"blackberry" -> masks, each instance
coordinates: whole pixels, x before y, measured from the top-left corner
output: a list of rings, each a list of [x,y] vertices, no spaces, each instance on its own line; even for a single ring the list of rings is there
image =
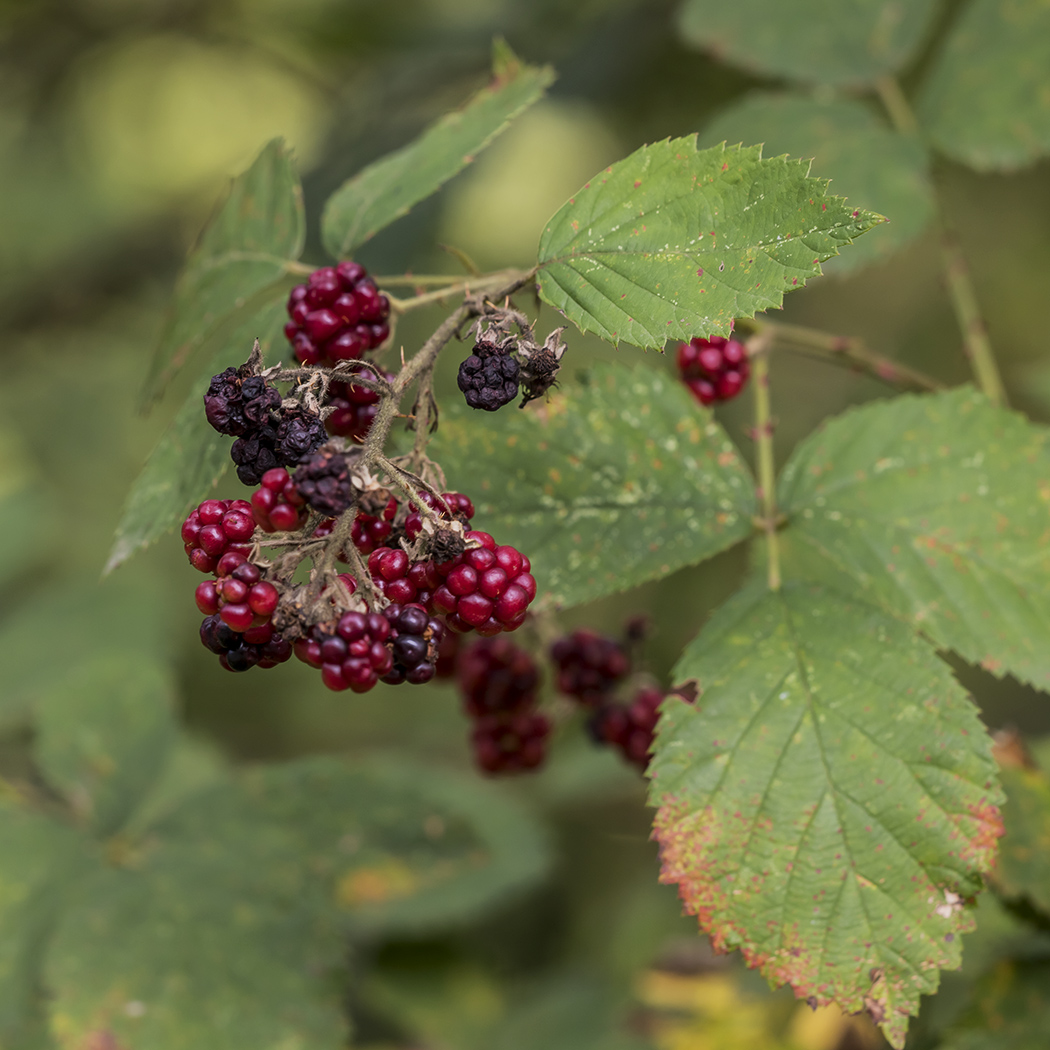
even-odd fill
[[[204,573],[213,573],[225,553],[230,550],[244,550],[244,545],[251,540],[255,527],[251,504],[243,500],[205,500],[185,520],[181,529],[181,535],[187,555],[193,567]]]
[[[709,339],[697,337],[688,342],[678,344],[677,361],[680,376],[700,403],[704,405],[732,399],[741,391],[749,376],[750,370],[746,347],[738,341],[716,336]]]
[[[436,677],[440,679],[447,679],[455,677],[457,673],[461,643],[461,635],[446,629],[439,644],[438,657],[436,664]]]
[[[353,523],[351,537],[353,543],[362,554],[368,555],[378,548],[383,546],[392,534],[394,521],[399,506],[396,498],[390,497],[380,515],[369,514],[363,510],[358,512]]]
[[[279,600],[280,595],[274,584],[262,579],[262,573],[256,565],[250,563],[239,553],[237,564],[233,564],[233,557],[227,557],[223,566],[224,571],[217,581],[206,581],[197,586],[195,597],[198,609],[207,615],[218,614],[223,623],[235,631],[244,632],[270,622]]]
[[[471,734],[476,762],[483,771],[492,774],[520,772],[537,768],[544,761],[546,743],[551,727],[549,720],[543,715],[535,712],[522,712],[508,716],[486,716],[478,719]]]
[[[399,684],[405,681],[414,684],[421,684],[431,680],[435,675],[441,640],[446,633],[445,628],[436,620],[431,618],[423,606],[416,604],[405,605],[391,604],[384,609],[383,614],[391,625],[393,636],[392,646],[393,668],[381,679],[388,684]]]
[[[366,352],[379,346],[389,338],[390,330],[386,320],[390,310],[389,298],[378,291],[362,265],[346,260],[335,267],[323,267],[313,272],[306,283],[292,289],[287,306],[290,322],[283,328],[297,358],[303,365],[332,365],[338,361],[361,358]]]
[[[433,561],[412,562],[404,550],[380,546],[368,556],[368,567],[374,583],[387,599],[398,605],[418,604],[431,611],[433,593],[441,581]]]
[[[354,383],[332,382],[329,388],[328,404],[335,409],[326,419],[327,430],[332,435],[349,437],[358,443],[363,443],[378,410],[381,395]],[[395,378],[392,373],[384,372],[384,377],[390,382]]]
[[[279,467],[268,471],[261,477],[261,487],[252,494],[250,501],[256,523],[266,532],[297,530],[305,524],[307,517],[304,501],[286,469]]]
[[[506,638],[483,638],[461,651],[458,662],[457,676],[467,713],[476,718],[492,715],[508,715],[532,708],[535,703],[540,674],[531,655]]]
[[[258,485],[266,472],[280,465],[275,449],[276,441],[276,429],[270,426],[265,426],[252,431],[236,440],[231,447],[231,458],[235,464],[238,478],[244,485]]]
[[[204,399],[206,417],[211,426],[220,433],[230,436],[241,436],[267,423],[271,412],[277,411],[282,403],[280,393],[260,376],[251,374],[250,365],[246,364],[236,368],[228,368],[222,373],[213,377]]]
[[[644,771],[650,761],[655,729],[659,715],[659,706],[666,694],[656,688],[646,688],[639,691],[629,705],[610,703],[597,708],[588,723],[588,729],[595,742],[612,745],[618,749],[626,759]]]
[[[356,611],[344,613],[339,619],[316,625],[294,644],[296,657],[312,666],[320,668],[325,686],[334,691],[352,690],[361,694],[373,688],[381,677],[390,673],[393,667],[393,658],[387,642],[391,634],[390,622],[380,613],[365,613]]]
[[[504,352],[493,349],[483,356],[475,351],[460,364],[457,382],[469,407],[489,411],[495,411],[514,400],[518,396],[519,382],[519,365],[515,358]]]
[[[491,636],[501,632],[516,630],[524,622],[528,606],[536,597],[536,585],[528,558],[511,546],[499,546],[490,534],[472,531],[466,534],[466,539],[480,544],[447,561],[435,563],[435,569],[443,582],[434,590],[432,602],[435,611],[444,614],[446,623],[454,630],[462,633],[473,629],[483,636]]]
[[[278,464],[284,466],[293,466],[299,463],[305,455],[315,450],[327,440],[327,432],[320,416],[303,408],[290,408],[281,411],[274,446]]]
[[[243,672],[255,666],[270,668],[288,660],[292,654],[292,646],[272,629],[270,624],[244,632],[235,631],[222,621],[218,615],[207,615],[201,624],[200,635],[203,645],[218,656],[220,664],[228,671]]]
[[[355,498],[355,491],[351,477],[348,458],[345,453],[330,449],[325,449],[318,452],[300,465],[294,476],[295,487],[306,504],[321,513],[336,518],[350,508]]]
[[[582,704],[593,706],[600,704],[617,683],[626,676],[630,669],[629,659],[620,644],[613,639],[586,629],[580,629],[555,642],[551,647],[550,656],[557,668],[556,684],[560,691],[575,698]]]

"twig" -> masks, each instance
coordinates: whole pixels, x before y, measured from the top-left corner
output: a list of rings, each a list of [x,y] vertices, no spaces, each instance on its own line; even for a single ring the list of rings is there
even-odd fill
[[[781,583],[775,486],[775,468],[773,444],[774,427],[771,414],[768,351],[771,338],[767,331],[752,337],[747,344],[749,355],[753,362],[754,436],[756,443],[759,492],[763,513],[758,523],[766,535],[768,558],[768,586],[771,591],[779,591]]]

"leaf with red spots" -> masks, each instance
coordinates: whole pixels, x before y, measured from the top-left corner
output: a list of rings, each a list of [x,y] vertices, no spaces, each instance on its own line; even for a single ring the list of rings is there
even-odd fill
[[[839,587],[908,620],[942,648],[950,649],[997,675],[1009,673],[1040,688],[1050,687],[1050,464],[1046,432],[1016,413],[991,406],[983,396],[967,388],[937,394],[906,396],[848,411],[803,441],[785,468],[778,487],[778,503],[791,522],[783,534],[784,557],[796,575]]]
[[[687,649],[674,671],[675,680],[696,679],[701,691],[695,706],[671,697],[664,702],[650,774],[664,881],[677,883],[685,905],[719,949],[737,949],[776,986],[788,982],[798,996],[872,1014],[893,1046],[900,1047],[921,995],[936,991],[940,970],[960,965],[960,935],[974,925],[963,902],[978,892],[1001,829],[996,805],[1000,797],[990,745],[974,706],[932,649],[906,626],[872,607],[815,586],[788,582],[778,593],[755,581],[723,607]]]
[[[585,332],[593,332],[617,345],[621,340],[643,347],[661,347],[669,340],[730,333],[732,320],[782,305],[783,295],[821,273],[820,264],[884,218],[827,195],[827,180],[808,177],[809,164],[784,157],[763,159],[761,147],[718,147],[698,151],[695,135],[645,146],[591,179],[549,222],[540,240],[538,281],[541,296]]]
[[[555,77],[551,67],[532,67],[521,62],[501,39],[494,46],[493,78],[461,109],[443,117],[410,144],[374,162],[345,182],[326,202],[322,220],[322,237],[327,250],[341,259],[432,194],[471,163],[512,121],[541,98]]]
[[[933,0],[799,0],[776,4],[763,0],[686,0],[679,11],[679,30],[686,42],[761,75],[772,75],[825,84],[874,84],[878,77],[892,72],[905,63],[918,47],[938,9]]]

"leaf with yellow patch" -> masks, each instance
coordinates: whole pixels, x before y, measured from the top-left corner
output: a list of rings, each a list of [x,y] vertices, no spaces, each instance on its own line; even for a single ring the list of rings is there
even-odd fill
[[[963,902],[981,889],[980,873],[990,867],[1001,826],[996,805],[1001,798],[988,740],[973,705],[934,652],[905,625],[874,608],[814,585],[791,583],[771,593],[762,582],[753,582],[721,609],[683,655],[674,672],[675,681],[696,680],[701,692],[694,706],[672,696],[664,701],[650,773],[664,881],[677,883],[684,903],[720,949],[736,948],[775,985],[789,983],[797,995],[852,1012],[866,1009],[898,1048],[921,995],[936,991],[939,970],[960,965],[960,935],[973,926]]]

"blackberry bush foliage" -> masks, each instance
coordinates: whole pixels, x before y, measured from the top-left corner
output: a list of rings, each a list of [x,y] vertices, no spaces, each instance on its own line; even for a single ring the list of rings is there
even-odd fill
[[[1004,803],[989,737],[939,650],[1041,689],[1050,686],[1050,478],[1046,431],[1008,410],[965,266],[950,239],[948,275],[980,389],[950,388],[851,339],[762,317],[883,218],[833,194],[806,162],[724,142],[702,148],[695,135],[646,144],[581,187],[546,225],[531,269],[372,277],[352,258],[357,248],[450,178],[545,89],[550,73],[523,65],[501,45],[492,83],[462,111],[353,177],[326,203],[321,229],[331,266],[300,263],[304,211],[290,154],[275,142],[237,183],[180,284],[177,324],[203,342],[217,318],[258,341],[229,339],[133,489],[111,566],[179,522],[203,620],[199,638],[226,670],[273,669],[294,653],[333,692],[455,679],[476,766],[489,775],[537,770],[564,735],[584,730],[646,775],[662,869],[705,934],[810,1004],[869,1014],[895,1048],[942,970],[956,967],[987,875],[1005,901],[1042,908],[1035,875],[1018,859],[994,869]],[[739,590],[708,619],[672,667],[670,691],[637,676],[628,643],[557,624],[561,611],[665,576],[746,542],[754,548]],[[895,395],[849,410],[800,442],[776,475],[770,367],[789,369],[796,351],[877,378]],[[320,893],[283,889],[281,899],[368,901],[384,916],[414,909],[447,860],[422,877],[392,844],[374,848],[344,829],[330,838],[373,858],[367,878],[346,875]],[[754,6],[690,1],[684,31],[733,55],[733,32]],[[564,374],[568,325],[610,342],[663,352]],[[747,388],[753,410],[746,460],[709,409]],[[399,343],[397,319],[419,310],[441,310],[428,338]],[[92,1012],[61,1004],[66,1044],[87,1045]],[[908,103],[882,67],[868,72],[899,121]],[[153,373],[166,376],[190,355],[168,338]],[[921,154],[919,139],[880,126],[876,141]],[[123,1036],[132,1002],[114,1023],[118,1044],[168,1046],[162,1039]],[[247,491],[214,488],[231,458]],[[437,404],[436,369],[463,394]],[[344,864],[310,854],[308,880]],[[415,823],[437,842],[447,825],[424,818]],[[303,944],[324,924],[303,912]],[[325,815],[338,791],[315,786]],[[759,62],[771,74],[792,76],[796,67]],[[700,615],[677,607],[667,615],[693,624]],[[825,68],[827,85],[855,79]],[[875,59],[865,42],[857,74]],[[854,37],[843,27],[838,62]],[[287,312],[283,342],[272,317]]]

